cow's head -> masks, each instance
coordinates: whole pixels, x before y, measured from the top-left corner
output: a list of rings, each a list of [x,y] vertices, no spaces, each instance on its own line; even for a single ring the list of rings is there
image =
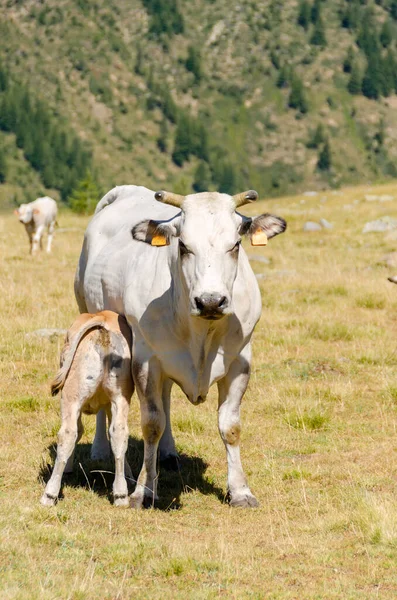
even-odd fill
[[[15,209],[14,212],[18,217],[20,222],[26,224],[31,222],[32,221],[35,210],[30,204],[21,204],[18,209]]]
[[[246,217],[235,211],[238,207],[258,199],[258,194],[254,191],[248,191],[232,197],[226,194],[207,192],[185,196],[160,191],[155,194],[155,200],[181,208],[181,212],[168,221],[146,220],[136,225],[132,231],[134,239],[148,243],[154,246],[168,246],[174,237],[178,239],[178,262],[188,291],[191,314],[212,320],[218,319],[233,312],[232,299],[233,286],[237,273],[241,240],[243,235],[248,235],[252,245],[267,245],[267,240],[283,232],[287,223],[281,218],[267,213],[254,218]]]

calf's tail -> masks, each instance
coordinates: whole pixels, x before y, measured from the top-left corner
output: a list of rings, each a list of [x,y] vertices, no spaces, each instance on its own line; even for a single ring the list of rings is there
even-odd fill
[[[100,328],[108,331],[108,326],[104,315],[94,315],[86,322],[69,338],[69,332],[62,351],[61,360],[61,366],[51,384],[51,393],[53,397],[63,388],[74,359],[77,349],[84,335],[91,330]]]

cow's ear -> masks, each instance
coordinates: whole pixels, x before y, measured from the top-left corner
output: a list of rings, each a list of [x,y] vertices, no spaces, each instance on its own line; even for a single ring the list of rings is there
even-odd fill
[[[14,209],[13,213],[18,216],[19,216],[19,212],[18,209]]]
[[[280,217],[266,213],[257,217],[250,219],[252,218],[243,217],[239,230],[240,235],[249,235],[252,245],[257,246],[266,245],[268,240],[277,235],[284,232],[287,225],[284,219]]]
[[[174,218],[173,220],[167,221],[146,220],[134,226],[132,230],[132,235],[133,239],[147,243],[159,247],[169,245],[172,238],[179,235],[179,218]]]

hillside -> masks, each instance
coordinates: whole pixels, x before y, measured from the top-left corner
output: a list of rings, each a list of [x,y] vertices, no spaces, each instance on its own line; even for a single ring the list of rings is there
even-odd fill
[[[29,0],[1,0],[0,54],[0,203],[11,202],[14,193],[21,200],[55,188],[65,200],[89,167],[103,191],[115,184],[136,182],[154,188],[170,188],[179,192],[209,188],[233,191],[253,186],[265,196],[308,187],[321,188],[356,182],[383,180],[397,175],[397,152],[396,75],[397,3],[393,0],[313,1],[242,0],[237,4],[219,0],[175,1],[167,0],[49,0],[42,4]],[[3,118],[7,93],[8,120]]]

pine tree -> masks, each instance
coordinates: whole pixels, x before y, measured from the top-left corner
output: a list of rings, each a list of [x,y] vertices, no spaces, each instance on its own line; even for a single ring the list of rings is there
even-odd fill
[[[343,63],[343,71],[346,73],[351,73],[353,64],[354,64],[354,58],[355,54],[352,45],[349,49],[345,59]]]
[[[282,88],[284,88],[288,86],[291,75],[289,66],[287,65],[283,65],[280,70],[276,82],[277,87]]]
[[[347,88],[350,94],[356,95],[361,93],[362,83],[362,77],[360,69],[357,62],[354,62],[351,69],[351,75],[348,83]]]
[[[390,13],[393,19],[397,20],[397,0],[391,0],[390,6],[389,11],[390,9]]]
[[[165,114],[160,125],[160,132],[159,136],[157,140],[157,145],[159,149],[162,153],[166,153],[167,151],[168,146],[167,142],[168,138],[168,129],[167,120],[165,116]]]
[[[310,18],[312,23],[315,24],[321,16],[321,1],[323,0],[314,0],[311,10]]]
[[[314,132],[311,133],[311,136],[307,142],[306,145],[307,148],[313,149],[317,148],[326,141],[323,125],[319,124]]]
[[[71,193],[67,201],[72,210],[80,214],[92,214],[100,197],[100,193],[98,187],[95,182],[90,171],[87,170],[84,178],[78,182],[76,186]]]
[[[309,4],[307,0],[301,0],[301,1],[298,14],[297,23],[306,30],[308,29],[311,18],[311,9]]]
[[[374,56],[369,59],[362,83],[362,91],[363,95],[370,99],[378,99],[381,93],[381,79],[380,64],[376,57]]]
[[[191,46],[188,49],[188,56],[185,65],[187,70],[191,72],[194,76],[195,82],[198,83],[200,82],[202,76],[201,59],[200,53],[195,47]]]
[[[192,128],[190,118],[186,114],[182,113],[179,117],[175,134],[174,150],[172,155],[172,159],[177,166],[183,166],[184,162],[188,160],[191,154],[192,142]]]
[[[288,101],[288,107],[299,110],[303,114],[308,112],[308,106],[306,98],[302,81],[295,75],[294,75],[291,86],[291,90],[290,95]]]
[[[209,167],[207,163],[202,161],[198,165],[194,175],[194,179],[192,187],[194,191],[198,193],[201,192],[208,191],[211,185],[211,172]]]
[[[317,164],[317,168],[322,171],[329,171],[331,167],[331,154],[329,142],[330,141],[326,140],[322,149],[319,154],[319,156]]]
[[[313,45],[319,46],[324,48],[327,44],[324,25],[321,16],[319,16],[316,22],[309,42]]]
[[[236,176],[234,168],[232,164],[228,162],[226,162],[221,165],[220,174],[218,182],[218,186],[219,192],[228,194],[233,195],[236,189]]]
[[[383,24],[380,34],[379,38],[381,43],[384,48],[387,48],[391,43],[393,39],[393,26],[390,20],[386,20]]]

